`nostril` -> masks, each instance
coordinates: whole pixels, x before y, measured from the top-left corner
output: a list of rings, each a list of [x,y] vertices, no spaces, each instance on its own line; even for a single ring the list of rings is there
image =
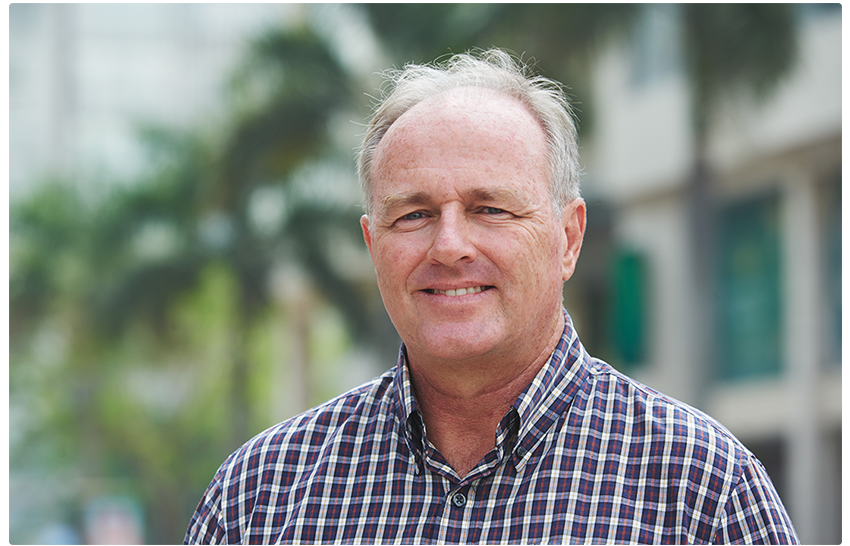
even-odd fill
[[[428,254],[428,258],[435,262],[438,262],[445,265],[451,265],[461,261],[470,261],[475,259],[476,255],[475,249],[471,245],[465,244],[434,244],[431,248]]]

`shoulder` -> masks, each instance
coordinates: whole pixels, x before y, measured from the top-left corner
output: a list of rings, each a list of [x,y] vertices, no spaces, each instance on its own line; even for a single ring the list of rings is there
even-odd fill
[[[635,425],[636,432],[675,443],[685,442],[696,451],[702,449],[712,452],[720,452],[729,458],[732,464],[745,463],[752,455],[746,447],[727,429],[717,421],[697,408],[668,396],[619,372],[603,361],[594,359],[589,363],[590,385],[587,395],[590,399],[591,411],[611,413],[607,418],[617,421],[626,421]]]
[[[784,507],[760,461],[724,426],[700,410],[663,394],[613,369],[610,365],[598,360],[588,362],[589,381],[583,397],[585,403],[584,420],[591,423],[598,422],[608,436],[616,436],[630,455],[634,455],[641,476],[663,487],[668,495],[674,492],[696,511],[702,514],[711,525],[698,526],[698,533],[686,535],[689,541],[707,540],[783,543],[796,542],[796,536]]]
[[[626,452],[633,472],[694,499],[702,496],[702,492],[710,492],[711,505],[703,508],[712,511],[719,510],[754,457],[736,437],[718,422],[698,409],[661,393],[615,370],[604,362],[594,360],[589,363],[589,382],[583,393],[583,410],[581,416],[585,428],[595,431],[591,435],[616,438],[619,445],[607,443],[603,450],[610,456],[610,450]]]
[[[280,423],[260,433],[247,442],[228,459],[223,466],[229,466],[228,480],[243,471],[243,466],[253,467],[260,457],[267,463],[290,450],[297,450],[298,457],[308,464],[313,461],[311,456],[341,435],[347,436],[352,428],[357,429],[392,418],[393,390],[393,380],[395,373],[394,369],[373,380],[336,397],[318,406]]]
[[[193,519],[187,538],[195,536],[194,529],[202,535],[217,527],[217,535],[227,536],[227,542],[241,542],[242,532],[252,517],[255,505],[269,502],[264,497],[282,491],[295,491],[308,475],[322,465],[320,461],[347,456],[344,452],[352,449],[356,439],[368,434],[368,430],[385,427],[393,418],[395,368],[375,379],[336,397],[327,402],[267,429],[253,437],[227,458],[216,473],[201,501]]]

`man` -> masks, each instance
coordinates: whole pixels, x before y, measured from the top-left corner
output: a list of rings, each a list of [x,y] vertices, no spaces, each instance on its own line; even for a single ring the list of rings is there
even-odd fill
[[[578,164],[575,131],[569,107],[558,85],[541,78],[531,78],[506,54],[495,49],[480,56],[458,55],[442,66],[409,66],[392,74],[394,86],[370,122],[358,164],[366,205],[361,227],[374,264],[384,304],[403,341],[397,366],[377,379],[258,435],[224,462],[196,510],[186,542],[393,543],[797,542],[795,531],[762,465],[729,432],[705,415],[629,379],[586,353],[562,304],[562,285],[573,273],[585,230],[585,205],[577,190]]]

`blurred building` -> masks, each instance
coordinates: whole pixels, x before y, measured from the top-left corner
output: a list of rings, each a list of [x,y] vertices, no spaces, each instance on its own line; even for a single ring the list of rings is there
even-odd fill
[[[121,179],[136,175],[144,165],[138,138],[139,124],[159,124],[175,128],[196,128],[210,121],[210,113],[222,110],[226,78],[244,55],[249,40],[260,31],[292,21],[297,6],[280,4],[14,4],[9,7],[10,189],[12,197],[46,176],[76,176],[106,175]]]
[[[838,543],[841,533],[841,8],[800,7],[798,59],[791,73],[764,101],[736,95],[711,114],[705,153],[708,183],[701,201],[693,201],[691,189],[697,155],[688,85],[680,56],[681,28],[676,5],[648,5],[639,30],[627,41],[606,49],[594,67],[592,105],[595,123],[581,150],[585,168],[582,190],[589,204],[588,234],[574,281],[567,283],[567,303],[589,348],[642,382],[704,410],[725,425],[763,461],[782,496],[803,543]],[[703,210],[713,228],[707,238],[693,227],[694,214]]]

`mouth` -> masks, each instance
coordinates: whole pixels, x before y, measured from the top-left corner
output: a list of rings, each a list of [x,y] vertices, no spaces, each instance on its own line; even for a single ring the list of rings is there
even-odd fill
[[[479,293],[495,287],[491,286],[475,286],[471,287],[445,290],[435,289],[425,289],[424,291],[431,294],[444,295],[452,297]]]

